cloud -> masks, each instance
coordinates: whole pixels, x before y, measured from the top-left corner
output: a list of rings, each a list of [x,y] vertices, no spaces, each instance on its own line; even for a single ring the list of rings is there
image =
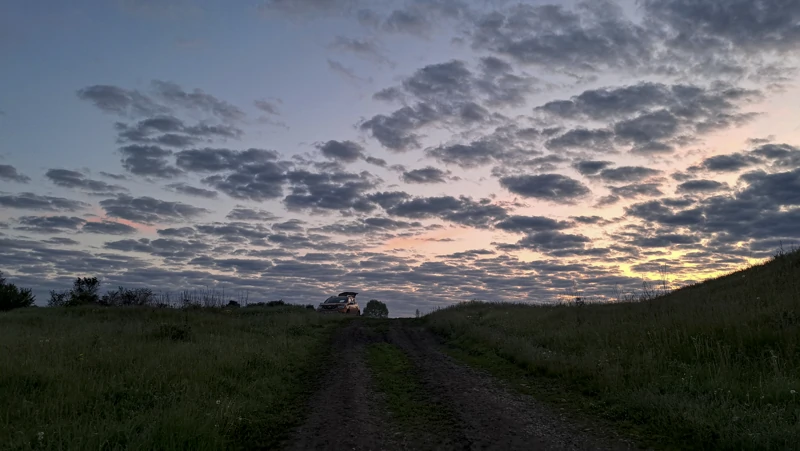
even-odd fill
[[[107,242],[102,246],[106,249],[127,252],[139,252],[167,258],[174,260],[187,260],[196,256],[201,252],[210,250],[211,246],[198,240],[193,240],[187,241],[164,238],[160,238],[152,240],[145,238],[141,238],[137,240],[130,239]]]
[[[699,3],[688,0],[668,0],[664,1],[644,0],[641,4],[648,15],[655,20],[669,33],[667,42],[676,47],[694,50],[701,44],[710,52],[732,48],[749,53],[772,52],[783,53],[793,51],[800,42],[800,33],[797,26],[797,18],[800,14],[800,4],[778,0],[759,0],[755,1],[741,0],[711,0]]]
[[[547,140],[545,144],[547,148],[552,150],[575,149],[585,149],[600,152],[608,152],[614,149],[612,140],[615,135],[613,131],[605,129],[596,129],[576,128],[565,133],[557,137]]]
[[[372,77],[362,77],[356,74],[354,70],[349,68],[345,66],[341,63],[334,60],[328,59],[327,63],[330,70],[342,76],[347,81],[355,83],[356,85],[360,85],[366,83],[372,83]]]
[[[654,107],[677,103],[676,93],[668,86],[660,83],[642,82],[638,84],[614,88],[607,87],[585,91],[569,100],[563,100],[551,101],[535,109],[553,116],[572,119],[589,119],[600,120],[626,117]]]
[[[284,162],[266,161],[268,162],[242,165],[226,175],[214,175],[203,178],[202,182],[235,199],[258,201],[262,201],[279,198],[283,195],[283,187],[287,179],[287,170],[289,165]],[[220,167],[232,163],[231,161],[226,162],[218,161],[205,161],[208,165],[197,165],[200,161],[198,160],[191,164],[199,168],[205,167],[210,168]]]
[[[583,175],[595,175],[604,169],[613,164],[612,162],[608,161],[602,161],[585,160],[581,161],[578,161],[573,164],[573,166],[577,171]]]
[[[703,169],[714,172],[736,172],[740,170],[754,165],[759,163],[759,159],[751,155],[740,153],[733,153],[735,154],[720,155],[707,158],[701,162],[697,169]]]
[[[500,184],[511,192],[525,197],[534,198],[556,202],[570,203],[589,194],[590,190],[580,182],[564,175],[552,173],[553,174],[508,176],[500,179]]]
[[[42,241],[43,243],[57,245],[76,245],[81,244],[77,241],[69,238],[59,237],[53,237]]]
[[[587,244],[591,242],[591,239],[583,235],[571,234],[567,234],[557,231],[540,231],[528,235],[517,242],[517,246],[521,247],[545,252],[557,250],[570,249],[583,249]]]
[[[179,168],[191,172],[216,172],[240,170],[246,165],[259,164],[266,164],[278,159],[278,153],[272,150],[268,150],[252,148],[243,151],[239,151],[221,148],[204,148],[179,151],[176,155],[176,163]]]
[[[407,235],[423,228],[422,224],[416,221],[414,222],[400,221],[389,218],[381,217],[368,217],[361,219],[361,218],[350,221],[344,221],[327,224],[315,230],[326,233],[350,236],[361,235],[364,239],[376,241],[375,245],[379,245],[383,242],[396,236],[395,232],[400,232]]]
[[[206,112],[218,118],[227,122],[241,122],[245,117],[245,113],[237,107],[227,102],[196,88],[189,92],[185,91],[180,85],[169,81],[153,80],[151,86],[155,93],[155,95],[168,104],[183,108],[192,111]]]
[[[158,235],[168,237],[176,237],[185,238],[194,237],[196,234],[196,230],[191,227],[182,227],[178,228],[172,228],[158,229],[157,231]]]
[[[160,115],[142,120],[132,125],[118,122],[114,126],[118,134],[118,143],[124,144],[129,143],[161,145],[172,147],[188,147],[204,141],[215,139],[239,139],[244,132],[233,125],[225,124],[212,125],[202,123],[187,127],[180,119],[170,115]]]
[[[426,155],[446,164],[455,164],[462,168],[467,169],[483,166],[494,163],[507,163],[516,164],[520,161],[541,153],[530,146],[528,142],[531,136],[538,137],[538,130],[527,128],[520,128],[514,125],[499,126],[490,134],[465,144],[459,143],[442,145],[425,149]]]
[[[27,176],[18,172],[18,171],[14,166],[8,165],[0,164],[0,180],[4,180],[9,181],[20,183],[28,183],[31,179]]]
[[[137,232],[136,228],[126,224],[109,221],[103,221],[101,222],[86,222],[81,229],[82,232],[87,233],[113,235],[129,235]]]
[[[384,195],[382,200],[377,200],[389,215],[414,219],[431,218],[437,218],[473,227],[484,228],[497,221],[507,216],[507,210],[501,206],[493,204],[487,199],[476,201],[465,196],[457,198],[451,196],[425,197],[410,198],[402,195],[388,196]]]
[[[326,158],[336,161],[340,161],[346,163],[351,163],[363,158],[364,158],[363,147],[357,143],[350,141],[342,141],[330,140],[316,146]]]
[[[254,106],[266,114],[273,115],[281,115],[278,107],[274,102],[264,99],[258,99],[254,101]]]
[[[237,206],[226,215],[227,219],[238,221],[273,221],[279,218],[269,211],[248,208],[241,206]]]
[[[440,113],[429,105],[420,103],[413,107],[407,106],[397,110],[389,115],[378,114],[358,125],[361,130],[371,132],[372,136],[388,149],[394,151],[401,152],[420,147],[419,135],[413,132],[423,126],[439,119]]]
[[[398,33],[405,33],[420,36],[426,36],[432,29],[432,24],[426,16],[420,10],[414,9],[405,9],[403,10],[394,10],[385,20],[382,25],[382,29],[389,32]]]
[[[388,163],[384,159],[378,158],[371,156],[365,156],[365,161],[370,164],[381,167],[387,167]]]
[[[510,68],[494,61],[484,62],[480,73],[474,73],[462,60],[451,60],[446,62],[426,65],[404,79],[399,86],[386,88],[374,94],[373,98],[390,101],[412,99],[414,103],[400,108],[389,114],[379,114],[359,124],[362,131],[369,131],[387,150],[404,151],[420,147],[418,130],[424,127],[440,124],[456,127],[465,127],[497,121],[501,116],[492,113],[486,107],[522,106],[528,94],[534,92],[535,79],[502,71]]]
[[[571,227],[573,225],[566,221],[558,221],[551,218],[540,216],[527,216],[513,215],[495,224],[494,227],[504,231],[520,233],[529,233],[539,231],[546,231],[559,230]]]
[[[337,36],[331,44],[329,48],[347,51],[367,60],[380,64],[384,64],[393,68],[395,65],[391,60],[387,58],[379,48],[378,43],[375,39],[368,39],[350,38],[342,36]]]
[[[748,122],[755,117],[756,113],[740,111],[744,105],[762,95],[760,91],[744,89],[723,83],[716,83],[706,87],[682,84],[667,85],[660,83],[645,82],[634,85],[587,90],[569,100],[557,100],[546,103],[534,109],[548,118],[563,121],[598,121],[607,123],[608,127],[591,129],[582,126],[571,129],[559,136],[550,138],[545,144],[550,150],[581,149],[605,152],[612,151],[619,145],[632,145],[632,152],[647,154],[669,153],[674,151],[673,143],[680,143],[696,136]]]
[[[443,183],[447,182],[450,176],[450,172],[446,171],[430,166],[428,167],[402,172],[402,178],[404,182],[414,184],[424,184]]]
[[[59,197],[45,196],[27,192],[15,194],[4,194],[0,195],[0,205],[9,208],[34,210],[49,211],[78,211],[88,208],[89,204],[82,202]]]
[[[55,234],[67,231],[75,231],[86,221],[78,217],[58,216],[24,216],[17,219],[21,226],[15,227],[17,230],[21,230],[31,232],[47,234]]]
[[[504,13],[494,11],[477,18],[469,37],[473,48],[489,50],[509,57],[521,63],[541,66],[550,70],[591,72],[609,68],[636,68],[648,62],[653,52],[653,42],[651,34],[645,29],[629,21],[619,6],[609,1],[582,2],[575,11],[558,5],[533,5],[519,4],[511,7]]]
[[[168,158],[172,156],[173,152],[158,146],[152,145],[145,145],[134,144],[120,147],[118,150],[123,157],[121,161],[124,169],[133,174],[146,177],[153,177],[169,179],[182,175],[184,173],[170,164]]]
[[[329,210],[369,212],[375,208],[365,197],[366,192],[377,187],[379,180],[367,172],[356,173],[342,172],[331,172],[313,173],[306,170],[296,170],[288,172],[287,177],[290,193],[282,200],[288,210],[305,210],[313,213]]]
[[[608,182],[637,182],[661,174],[662,171],[639,166],[625,166],[611,169],[605,169],[599,172],[598,177]]]
[[[218,192],[201,188],[196,187],[182,183],[173,183],[166,186],[178,193],[183,194],[190,196],[203,198],[210,199],[214,199],[218,197]]]
[[[79,172],[63,169],[51,169],[46,172],[46,177],[53,183],[58,186],[74,189],[78,189],[89,192],[94,195],[113,195],[120,192],[128,192],[127,188],[118,185],[114,185],[101,181],[89,179]]]
[[[728,186],[724,183],[712,180],[692,180],[679,184],[676,190],[676,193],[684,193],[689,194],[715,192],[724,189]]]
[[[656,183],[635,183],[637,184],[632,184],[620,186],[611,186],[607,188],[611,191],[611,198],[607,199],[607,200],[623,198],[627,199],[643,197],[656,197],[664,194],[660,189],[660,184]]]
[[[114,217],[150,225],[160,223],[167,223],[191,220],[211,212],[209,210],[179,202],[165,201],[146,196],[140,197],[134,197],[127,195],[118,195],[117,197],[103,200],[99,203],[109,217]]]
[[[91,102],[96,107],[104,112],[121,116],[132,117],[151,116],[168,113],[168,108],[155,102],[148,96],[136,90],[131,90],[109,85],[93,85],[77,91],[77,96],[81,99]]]

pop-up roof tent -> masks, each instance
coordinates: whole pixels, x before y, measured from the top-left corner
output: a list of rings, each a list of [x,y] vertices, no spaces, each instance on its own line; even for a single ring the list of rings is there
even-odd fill
[[[343,293],[339,293],[338,296],[350,296],[354,297],[359,293],[353,292],[341,292]]]

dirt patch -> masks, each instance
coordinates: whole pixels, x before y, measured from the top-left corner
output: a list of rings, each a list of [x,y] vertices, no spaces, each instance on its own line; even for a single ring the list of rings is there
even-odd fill
[[[468,449],[495,450],[620,450],[638,449],[630,443],[617,439],[606,438],[587,430],[586,426],[575,423],[549,408],[535,402],[532,398],[509,391],[498,380],[486,373],[464,366],[442,352],[435,338],[427,331],[420,327],[411,327],[398,321],[388,334],[390,342],[403,349],[421,370],[423,381],[431,396],[448,405],[457,414],[461,427],[460,432],[469,444]]]
[[[636,447],[606,431],[599,431],[573,421],[527,396],[513,392],[492,376],[461,364],[442,352],[436,338],[426,330],[407,321],[398,320],[388,321],[388,327],[373,328],[369,320],[355,319],[333,337],[332,349],[335,360],[323,378],[321,388],[311,399],[308,421],[295,431],[287,449],[292,450],[322,449],[335,450],[461,449],[468,450],[630,450]],[[426,401],[443,407],[447,414],[440,424],[425,424],[417,433],[402,432],[391,420],[383,394],[377,391],[365,359],[366,345],[386,341],[403,350],[416,368],[415,375],[423,388]]]
[[[310,401],[308,418],[304,424],[296,429],[286,448],[288,450],[388,450],[403,449],[402,438],[394,434],[398,434],[385,413],[385,409],[378,393],[374,390],[372,381],[364,359],[365,344],[377,341],[382,341],[380,337],[363,328],[361,320],[355,320],[334,334],[331,345],[331,352],[334,359],[327,373],[323,375],[319,384],[320,388]]]

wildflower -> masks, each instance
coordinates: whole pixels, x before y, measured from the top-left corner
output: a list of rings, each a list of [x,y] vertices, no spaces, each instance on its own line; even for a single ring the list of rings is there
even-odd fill
[[[216,404],[219,405],[221,401],[220,400],[216,400]]]
[[[41,431],[37,433],[37,439],[40,443],[44,441],[44,433],[45,432]]]

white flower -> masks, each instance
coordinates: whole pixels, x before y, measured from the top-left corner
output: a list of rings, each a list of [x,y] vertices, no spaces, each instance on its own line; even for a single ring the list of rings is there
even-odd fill
[[[41,431],[37,433],[37,438],[39,442],[43,442],[44,440],[44,433],[45,432]]]
[[[222,402],[220,400],[216,400],[216,404],[218,405]]]

